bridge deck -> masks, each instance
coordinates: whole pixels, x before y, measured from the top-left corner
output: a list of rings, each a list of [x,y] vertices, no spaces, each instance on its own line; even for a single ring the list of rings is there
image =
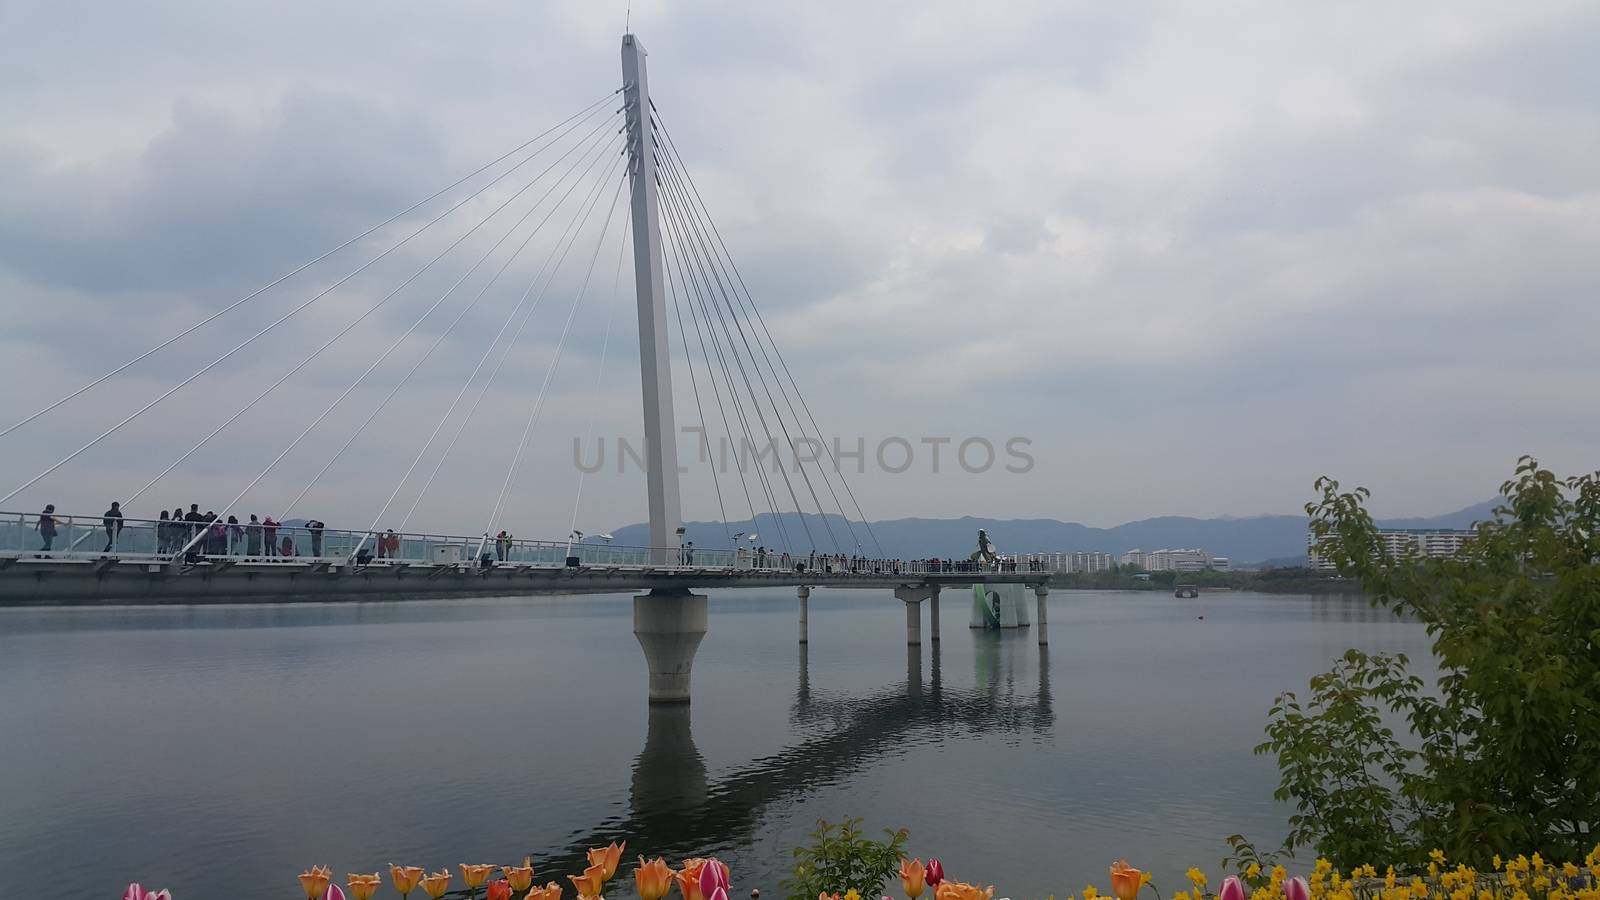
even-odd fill
[[[504,596],[586,592],[619,592],[677,588],[707,590],[734,588],[801,586],[847,589],[891,589],[904,585],[966,586],[976,583],[1044,584],[1050,576],[1045,572],[975,572],[853,573],[682,566],[559,566],[504,563],[486,569],[466,563],[436,565],[379,560],[358,566],[339,559],[207,560],[175,570],[165,561],[146,558],[57,558],[8,555],[0,558],[0,604],[42,604],[66,602],[144,602],[205,603],[469,596]]]

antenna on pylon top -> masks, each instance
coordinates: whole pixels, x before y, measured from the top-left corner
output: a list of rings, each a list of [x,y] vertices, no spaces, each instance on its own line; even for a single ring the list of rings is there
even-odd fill
[[[631,1],[625,7],[625,26],[624,33],[628,33],[631,26]]]

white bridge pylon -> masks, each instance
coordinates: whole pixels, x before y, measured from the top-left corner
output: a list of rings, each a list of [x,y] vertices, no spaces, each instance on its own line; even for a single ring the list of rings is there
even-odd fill
[[[660,227],[655,135],[651,126],[646,51],[635,35],[624,34],[621,47],[624,102],[628,143],[635,278],[639,333],[650,545],[666,553],[679,542],[675,538],[681,519],[671,365],[666,314],[665,275]]]

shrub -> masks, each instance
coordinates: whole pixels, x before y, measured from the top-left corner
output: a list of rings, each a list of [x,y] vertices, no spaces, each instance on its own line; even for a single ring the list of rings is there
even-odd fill
[[[886,840],[876,840],[864,836],[859,827],[862,819],[855,818],[836,823],[819,820],[816,829],[810,833],[810,843],[792,850],[795,862],[792,876],[780,882],[788,900],[815,900],[821,894],[842,894],[853,889],[864,897],[878,897],[885,881],[896,873],[908,835],[905,829],[885,830]]]

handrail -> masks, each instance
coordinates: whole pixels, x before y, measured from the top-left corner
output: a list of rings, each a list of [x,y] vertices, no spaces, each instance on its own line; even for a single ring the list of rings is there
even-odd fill
[[[72,560],[114,559],[168,564],[200,531],[216,528],[219,533],[198,542],[184,561],[397,566],[501,566],[539,568],[598,567],[772,571],[792,571],[798,563],[816,574],[898,575],[975,573],[982,571],[967,560],[929,559],[873,559],[837,554],[794,554],[749,548],[647,547],[593,541],[541,540],[427,533],[311,528],[301,519],[292,524],[237,523],[123,517],[108,532],[104,515],[51,514],[56,528],[48,540],[40,527],[41,513],[0,512],[0,557]],[[1057,568],[1045,565],[1052,554],[1026,554],[1004,557],[1004,572],[1050,572]]]

